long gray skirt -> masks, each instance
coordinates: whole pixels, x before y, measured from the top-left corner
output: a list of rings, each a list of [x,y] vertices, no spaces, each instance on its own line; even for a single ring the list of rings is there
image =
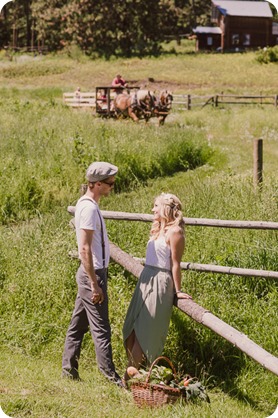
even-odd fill
[[[161,355],[163,350],[168,331],[172,311],[174,296],[174,288],[172,276],[170,271],[146,265],[143,270],[137,284],[129,306],[123,328],[123,338],[125,346],[126,340],[132,332],[134,330],[139,343],[149,363],[153,362],[157,357]]]

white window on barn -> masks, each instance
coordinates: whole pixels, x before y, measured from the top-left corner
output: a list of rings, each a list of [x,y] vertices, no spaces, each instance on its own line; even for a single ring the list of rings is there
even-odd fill
[[[236,46],[239,45],[239,39],[240,41],[239,37],[239,34],[233,34],[232,37],[232,45]]]
[[[208,36],[207,39],[207,44],[208,46],[212,46],[213,44],[213,40],[212,36]]]
[[[243,34],[243,45],[245,46],[249,46],[251,42],[250,43],[251,39],[250,34]]]

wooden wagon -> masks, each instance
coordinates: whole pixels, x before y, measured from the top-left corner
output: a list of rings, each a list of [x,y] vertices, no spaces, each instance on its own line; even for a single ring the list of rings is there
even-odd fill
[[[104,86],[98,86],[95,90],[95,105],[96,113],[101,116],[109,118],[112,117],[117,117],[115,110],[114,103],[114,99],[115,95],[121,93],[125,93],[130,94],[131,91],[138,91],[141,87],[134,86],[126,88],[126,87],[121,88],[117,88],[109,86],[110,87]]]

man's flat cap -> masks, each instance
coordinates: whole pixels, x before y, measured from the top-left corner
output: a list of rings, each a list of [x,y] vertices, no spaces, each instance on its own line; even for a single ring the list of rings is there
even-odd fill
[[[86,172],[86,179],[90,182],[95,183],[93,182],[101,181],[111,176],[115,176],[118,171],[118,167],[107,162],[93,162],[88,168]]]

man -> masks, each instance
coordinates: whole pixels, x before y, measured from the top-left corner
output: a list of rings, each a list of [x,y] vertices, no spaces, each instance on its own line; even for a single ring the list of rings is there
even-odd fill
[[[122,382],[115,369],[112,357],[111,338],[111,331],[108,313],[107,270],[110,254],[108,237],[104,221],[98,205],[101,197],[109,195],[115,183],[115,176],[118,170],[116,166],[106,162],[94,162],[88,168],[86,174],[88,185],[86,193],[78,200],[75,211],[75,223],[79,257],[81,263],[76,275],[78,290],[73,313],[66,337],[62,365],[64,376],[79,380],[78,364],[83,337],[89,327],[94,342],[97,362],[100,371],[111,381],[122,387]]]
[[[112,87],[115,87],[114,91],[116,94],[120,94],[123,90],[124,87],[128,87],[128,85],[125,80],[124,80],[120,74],[117,74],[115,78],[113,79],[112,83]]]

